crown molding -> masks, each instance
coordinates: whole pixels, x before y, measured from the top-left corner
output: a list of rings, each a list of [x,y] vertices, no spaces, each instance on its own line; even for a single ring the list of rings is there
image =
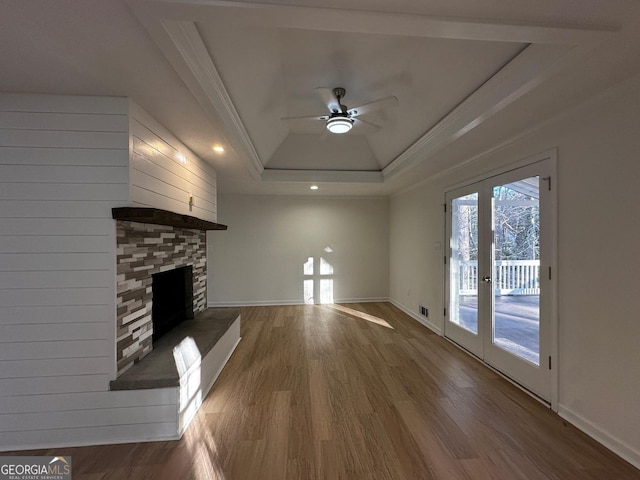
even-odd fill
[[[523,24],[486,20],[446,19],[417,14],[376,12],[363,10],[348,10],[287,5],[260,4],[238,1],[198,0],[128,0],[131,7],[204,109],[222,119],[225,129],[246,156],[254,180],[291,182],[317,181],[383,183],[428,158],[541,84],[564,65],[584,55],[601,42],[617,34],[617,28],[591,26]],[[517,42],[523,44],[523,50],[391,162],[380,172],[342,172],[282,170],[266,169],[198,32],[194,22],[206,22],[222,12],[240,23],[272,28],[297,28],[301,29],[487,41]]]
[[[430,156],[443,147],[451,143],[495,114],[543,82],[567,57],[576,47],[534,44],[529,46],[479,88],[386,167],[381,171],[386,179],[392,177]]]
[[[263,165],[252,141],[210,56],[194,23],[190,21],[169,21],[165,20],[160,23],[188,68],[188,72],[192,75],[197,83],[199,92],[196,96],[201,103],[206,102],[206,107],[213,107],[223,121],[227,130],[234,138],[236,142],[247,156],[255,178],[263,172]],[[178,70],[178,74],[182,74],[183,70]]]
[[[262,179],[265,182],[281,182],[304,183],[314,182],[321,183],[383,183],[383,177],[381,171],[347,171],[325,170],[298,170],[268,169],[263,170]]]
[[[166,19],[206,22],[219,16],[220,11],[233,15],[233,19],[246,24],[272,28],[290,28],[326,31],[455,39],[528,43],[544,43],[574,45],[601,41],[617,29],[609,26],[553,25],[530,22],[511,22],[487,19],[443,18],[417,13],[372,11],[363,9],[343,9],[294,5],[283,5],[222,0],[127,0],[137,14]]]

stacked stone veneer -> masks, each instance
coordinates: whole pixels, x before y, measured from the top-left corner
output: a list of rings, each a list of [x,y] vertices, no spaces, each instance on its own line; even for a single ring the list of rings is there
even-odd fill
[[[116,258],[117,266],[117,312],[117,368],[120,375],[152,350],[152,274],[190,265],[193,270],[193,293],[194,315],[206,309],[206,233],[200,230],[184,229],[158,225],[151,225],[126,221],[116,221],[117,245]]]

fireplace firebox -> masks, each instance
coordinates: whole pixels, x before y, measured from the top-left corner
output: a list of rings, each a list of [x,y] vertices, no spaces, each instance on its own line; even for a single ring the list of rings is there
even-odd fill
[[[185,320],[194,319],[193,290],[193,270],[191,265],[178,268],[152,275],[152,323],[153,327],[152,342],[154,343],[165,334]]]

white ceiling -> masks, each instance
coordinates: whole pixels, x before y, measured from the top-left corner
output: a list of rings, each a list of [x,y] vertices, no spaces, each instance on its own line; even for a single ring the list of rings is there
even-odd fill
[[[192,0],[27,0],[2,3],[0,19],[0,91],[129,96],[153,115],[188,146],[217,169],[220,192],[294,194],[307,192],[311,182],[322,186],[314,195],[387,195],[460,164],[487,149],[640,71],[640,3],[634,0],[540,0],[536,2],[505,0],[315,0],[270,2]],[[361,117],[382,127],[378,130],[357,128],[342,136],[325,133],[322,123],[293,124],[279,120],[283,117],[327,114],[316,87],[345,87],[344,103],[351,108],[393,94],[398,104]],[[214,143],[227,147],[223,156],[212,152]]]

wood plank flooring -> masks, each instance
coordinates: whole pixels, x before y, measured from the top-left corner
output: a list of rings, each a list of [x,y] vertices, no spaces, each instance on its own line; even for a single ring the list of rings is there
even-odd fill
[[[138,479],[248,480],[291,479],[395,479],[454,479],[563,480],[640,479],[640,471],[629,465],[472,358],[387,303],[345,305],[256,307],[242,309],[242,340],[181,441],[19,452],[23,454],[73,455],[73,480]]]

